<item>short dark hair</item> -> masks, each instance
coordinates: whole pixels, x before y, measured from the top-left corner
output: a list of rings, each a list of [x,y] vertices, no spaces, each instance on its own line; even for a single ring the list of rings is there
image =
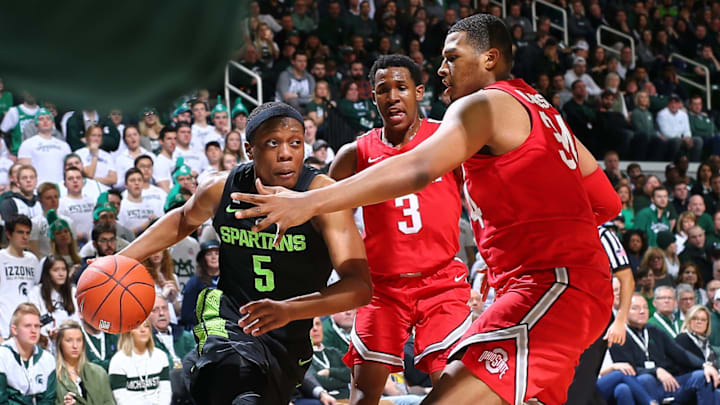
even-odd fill
[[[303,55],[301,56],[306,56],[306,58],[308,57],[306,53],[304,51],[300,50],[296,50],[293,54],[292,56],[292,60],[294,60],[298,57],[297,56]]]
[[[658,186],[652,190],[652,192],[651,196],[654,197],[656,192],[661,191],[666,191],[669,195],[669,192],[665,186]]]
[[[128,180],[130,176],[134,174],[138,174],[142,177],[143,177],[142,172],[138,169],[135,167],[131,167],[133,168],[128,169],[125,174],[125,182],[127,183]]]
[[[74,166],[71,166],[64,170],[64,173],[63,178],[64,180],[68,172],[72,171],[76,171],[80,173],[81,177],[83,175],[82,170]]]
[[[465,32],[469,41],[478,52],[484,52],[491,48],[495,48],[499,50],[505,63],[510,67],[512,66],[513,57],[512,52],[512,38],[506,26],[502,20],[490,14],[477,14],[460,20],[450,28],[448,34],[456,32]]]
[[[117,196],[120,200],[124,199],[122,197],[122,192],[118,189],[116,188],[112,188],[107,191],[109,195],[111,194]]]
[[[13,215],[5,221],[6,232],[10,234],[14,232],[17,225],[22,225],[26,226],[32,230],[32,223],[29,217],[23,214],[16,214],[18,215]]]
[[[207,103],[199,99],[194,99],[190,101],[190,105],[191,109],[196,105],[198,104],[202,104],[205,108],[207,110],[209,109]]]
[[[413,81],[416,86],[422,84],[422,73],[420,68],[410,57],[403,55],[381,55],[374,63],[371,68],[369,74],[369,80],[372,87],[374,87],[375,81],[375,77],[377,70],[392,67],[399,67],[408,69],[408,70]]]
[[[577,85],[581,83],[585,84],[584,83],[582,80],[578,79],[574,81],[573,81],[571,85],[571,90],[574,90]]]
[[[97,242],[99,238],[102,233],[112,233],[113,235],[117,235],[115,224],[102,222],[94,224],[91,234],[92,241]]]
[[[175,124],[175,132],[181,128],[186,127],[192,129],[192,127],[190,123],[183,121],[181,121]]]
[[[176,133],[177,131],[177,127],[180,125],[173,126],[169,125],[165,125],[160,131],[159,135],[159,139],[162,141],[165,137],[167,133]]]
[[[140,160],[147,159],[154,163],[153,159],[148,155],[144,154],[142,155],[141,155],[136,158],[135,158],[133,166],[135,168],[137,168],[138,163]]]
[[[123,141],[125,141],[128,129],[135,129],[139,134],[139,130],[137,126],[133,124],[130,124],[126,125],[123,131],[122,137]]]

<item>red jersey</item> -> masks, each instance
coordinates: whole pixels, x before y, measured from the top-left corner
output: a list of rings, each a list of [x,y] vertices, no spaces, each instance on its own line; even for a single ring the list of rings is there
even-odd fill
[[[464,189],[468,204],[477,245],[488,266],[488,282],[496,289],[503,287],[510,278],[518,277],[528,271],[561,267],[593,267],[606,273],[609,264],[600,244],[591,205],[583,185],[574,137],[558,111],[538,93],[521,79],[500,81],[486,88],[505,91],[519,101],[530,114],[532,128],[528,137],[517,149],[499,156],[495,156],[478,152],[463,163]]]
[[[458,223],[461,212],[461,202],[459,193],[460,181],[453,172],[449,172],[431,183],[422,191],[379,203],[362,207],[366,234],[365,243],[371,275],[389,275],[420,272],[424,273],[437,271],[447,266],[459,250],[459,232]],[[439,126],[440,122],[423,120],[415,136],[401,148],[397,149],[385,143],[382,139],[382,129],[375,128],[357,139],[357,168],[358,172],[389,157],[411,150],[433,134]]]

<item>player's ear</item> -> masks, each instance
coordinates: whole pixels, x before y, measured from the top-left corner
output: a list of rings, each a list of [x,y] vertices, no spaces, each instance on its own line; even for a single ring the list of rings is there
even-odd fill
[[[249,142],[245,141],[244,146],[248,159],[253,160],[254,160],[253,154],[253,150],[252,146]]]
[[[371,99],[374,105],[377,105],[376,99],[376,95],[375,90],[372,90],[371,95]]]
[[[425,89],[424,84],[420,84],[415,87],[415,93],[416,101],[420,102],[423,98]]]
[[[500,63],[501,55],[500,51],[496,48],[491,48],[484,53],[483,67],[487,70],[491,70]]]

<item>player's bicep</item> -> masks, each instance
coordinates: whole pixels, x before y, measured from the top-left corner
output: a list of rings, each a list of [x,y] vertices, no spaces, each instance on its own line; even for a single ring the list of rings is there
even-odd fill
[[[580,169],[582,176],[585,177],[593,173],[598,167],[597,162],[594,157],[588,149],[583,145],[581,141],[574,137],[575,139],[576,149],[578,153],[578,165]]]
[[[335,180],[341,180],[355,174],[357,166],[357,146],[356,142],[352,142],[341,147],[331,165],[329,171],[328,175]]]
[[[441,176],[455,169],[489,142],[492,134],[491,115],[491,106],[486,95],[482,94],[474,94],[462,98],[451,105],[445,114],[442,123],[434,135],[430,137],[413,150],[403,154],[414,159],[415,163],[428,175],[431,180]]]

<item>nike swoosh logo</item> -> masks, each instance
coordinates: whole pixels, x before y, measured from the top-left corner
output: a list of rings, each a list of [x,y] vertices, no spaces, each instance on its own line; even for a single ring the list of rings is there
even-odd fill
[[[455,283],[456,282],[458,282],[466,278],[466,275],[465,274],[462,274],[457,276],[454,278]]]
[[[241,210],[238,208],[232,208],[231,204],[230,206],[229,204],[227,207],[226,205],[226,210],[224,210],[228,213],[236,213],[234,212]]]
[[[372,158],[368,158],[368,163],[370,163],[371,164],[380,160],[383,159],[384,156],[377,156],[379,157]]]
[[[304,361],[302,359],[298,359],[298,364],[301,368],[302,367],[307,364],[311,362],[312,360],[312,356],[311,358]]]

